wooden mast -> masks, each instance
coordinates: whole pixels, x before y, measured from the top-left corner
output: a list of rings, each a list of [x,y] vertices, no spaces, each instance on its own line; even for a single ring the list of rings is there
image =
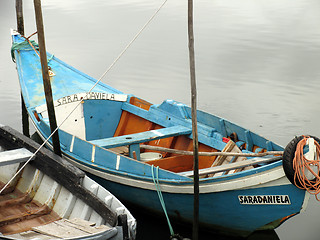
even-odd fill
[[[194,208],[193,229],[193,240],[198,240],[199,222],[199,174],[198,143],[197,120],[197,94],[196,85],[195,68],[194,45],[193,22],[193,0],[188,0],[188,25],[189,47],[189,56],[190,70],[191,92],[191,101],[192,123],[193,146],[194,158],[194,162],[193,166],[194,170]]]
[[[40,55],[41,66],[42,68],[43,82],[46,100],[47,108],[49,119],[51,133],[53,133],[57,127],[54,107],[53,102],[52,92],[49,74],[48,69],[47,57],[46,52],[44,32],[42,13],[41,4],[41,0],[34,0],[34,4],[36,19],[37,30],[38,36],[38,40]],[[61,152],[58,131],[53,134],[52,139],[54,151],[57,155],[61,156]]]

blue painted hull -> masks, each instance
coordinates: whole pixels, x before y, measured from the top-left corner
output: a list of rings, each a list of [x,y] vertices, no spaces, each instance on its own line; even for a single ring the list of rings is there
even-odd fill
[[[289,216],[297,213],[297,209],[301,209],[301,204],[304,200],[306,194],[301,189],[297,195],[295,186],[289,184],[284,186],[241,190],[230,191],[226,192],[216,193],[201,194],[200,197],[199,221],[201,226],[205,228],[233,235],[240,235],[245,236],[258,229],[272,229],[281,224],[283,216]],[[156,213],[163,217],[164,215],[156,192],[139,188],[130,187],[120,184],[92,176],[118,197],[148,211]],[[173,194],[163,193],[167,211],[170,217],[178,221],[192,223],[193,215],[193,195],[188,194]],[[276,195],[280,193],[288,194],[290,199],[294,199],[292,205],[284,207],[279,205],[278,206],[240,205],[238,198],[239,195]]]
[[[120,120],[121,114],[125,111],[167,128],[180,125],[176,135],[182,128],[187,138],[193,138],[185,128],[190,127],[190,108],[180,103],[169,100],[160,105],[152,105],[149,110],[134,106],[130,102],[131,95],[123,96],[121,92],[100,82],[95,89],[95,93],[82,99],[83,93],[89,90],[96,80],[80,72],[53,56],[49,63],[55,75],[51,79],[55,106],[58,111],[58,117],[69,114],[64,112],[67,107],[81,102],[81,108],[78,112],[79,116],[68,121],[65,128],[60,128],[59,133],[62,151],[66,158],[85,171],[91,174],[93,178],[119,198],[145,209],[162,215],[163,213],[154,183],[153,166],[126,156],[120,155],[95,144],[98,141],[110,144],[110,138],[114,133]],[[227,175],[208,177],[200,179],[200,208],[199,219],[202,226],[209,228],[246,235],[258,229],[267,228],[275,228],[287,218],[299,213],[306,205],[306,192],[295,187],[287,180],[282,168],[282,160],[259,166],[252,169]],[[50,135],[50,131],[44,105],[45,101],[42,85],[41,70],[39,59],[31,48],[14,50],[21,88],[26,106],[33,124],[41,137],[45,139]],[[240,143],[245,143],[247,153],[254,150],[250,149],[255,145],[267,150],[283,150],[282,147],[237,125],[213,115],[199,111],[198,116],[199,141],[203,144],[221,151],[227,144],[222,140],[236,131]],[[172,218],[186,222],[192,222],[193,216],[193,179],[184,175],[160,168],[158,178],[168,214]],[[25,41],[19,35],[13,35],[13,42],[17,43]],[[137,139],[136,145],[140,143],[142,139]],[[47,146],[51,147],[50,139]]]

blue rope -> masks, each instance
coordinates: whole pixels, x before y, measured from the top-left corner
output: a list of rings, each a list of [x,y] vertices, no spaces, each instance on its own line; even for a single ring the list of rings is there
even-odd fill
[[[168,224],[171,235],[172,237],[174,234],[174,232],[170,222],[170,220],[167,213],[164,200],[160,189],[159,180],[158,171],[159,173],[159,166],[156,167],[156,178],[155,180],[154,173],[154,165],[152,165],[151,168],[152,175],[153,181],[155,185],[158,195],[160,202],[166,217]]]

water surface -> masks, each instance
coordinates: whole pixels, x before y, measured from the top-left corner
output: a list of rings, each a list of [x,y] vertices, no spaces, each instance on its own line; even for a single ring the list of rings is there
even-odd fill
[[[195,6],[195,34],[196,72],[198,92],[198,108],[225,118],[250,129],[285,146],[295,135],[306,134],[320,135],[318,120],[320,116],[319,106],[320,50],[320,3],[315,0],[259,0],[255,1],[249,0],[198,0]],[[91,0],[43,0],[43,10],[47,50],[71,65],[98,79],[162,3],[160,0]],[[154,103],[160,103],[165,99],[174,99],[190,105],[190,94],[187,35],[187,1],[168,1],[158,15],[102,81],[127,93],[132,93]],[[21,131],[20,94],[16,71],[10,56],[10,28],[16,28],[14,0],[0,0],[0,123],[9,125]],[[312,197],[306,212],[286,222],[275,231],[280,239],[318,239],[319,226],[320,204]],[[27,36],[36,31],[32,1],[24,1],[25,30]],[[151,235],[162,239],[169,234],[166,224],[160,225],[157,235],[144,229],[143,216],[140,220],[144,235],[139,234],[139,239],[148,239]]]

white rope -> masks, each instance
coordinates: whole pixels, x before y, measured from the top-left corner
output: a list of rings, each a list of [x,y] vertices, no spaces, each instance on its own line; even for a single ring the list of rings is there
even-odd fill
[[[149,24],[155,17],[165,4],[168,0],[165,0],[150,18],[146,23],[134,37],[127,45],[124,49],[113,62],[109,67],[101,76],[98,80],[91,88],[84,98],[86,98],[97,85],[99,83],[118,61],[133,43]],[[24,168],[33,158],[48,141],[63,124],[71,115],[81,103],[81,101],[79,101],[79,102],[74,108],[61,123],[40,146],[36,151],[24,164],[8,182],[0,191],[0,195],[4,190],[13,180]]]
[[[102,79],[111,69],[117,62],[127,50],[138,37],[144,30],[148,25],[155,17],[162,8],[166,3],[169,0],[165,0],[156,11],[150,18],[137,34],[134,37],[128,44],[124,49],[114,61],[109,67],[102,75],[99,79],[97,83],[93,86],[91,90],[96,86],[98,82],[102,80]]]

